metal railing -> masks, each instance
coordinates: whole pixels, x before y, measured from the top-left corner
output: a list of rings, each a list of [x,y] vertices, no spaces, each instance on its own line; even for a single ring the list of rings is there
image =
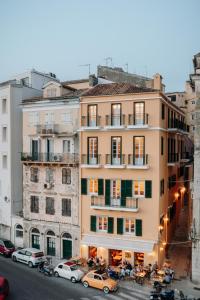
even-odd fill
[[[144,154],[144,155],[137,157],[136,155],[130,154],[128,156],[128,163],[129,165],[138,166],[143,166],[148,164],[148,154]]]
[[[179,153],[168,153],[168,163],[174,163],[179,161]]]
[[[101,155],[91,156],[93,155],[82,154],[81,157],[81,164],[96,165],[100,164],[101,160]]]
[[[134,209],[138,209],[138,198],[128,197],[126,197],[125,205],[121,205],[121,200],[120,198],[116,199],[112,198],[110,199],[110,203],[109,205],[105,203],[105,198],[100,196],[91,196],[91,205],[92,207],[97,206],[95,207],[100,207],[105,208],[103,207],[112,208],[117,208]]]
[[[125,164],[125,156],[124,154],[118,155],[120,156],[114,157],[114,156],[110,154],[106,154],[106,164],[111,165],[121,165]]]
[[[187,124],[180,120],[176,118],[169,118],[168,123],[168,128],[171,129],[179,129],[184,131],[188,131],[188,127]]]
[[[121,126],[125,125],[125,116],[124,114],[114,115],[110,114],[112,115],[106,115],[106,126]]]
[[[41,153],[37,152],[39,153],[21,153],[21,161],[32,162],[54,162],[71,163],[78,163],[79,161],[79,155],[76,153]]]
[[[129,114],[128,119],[128,125],[148,125],[148,120],[149,122],[148,118],[149,118],[148,114],[144,113],[136,113],[134,114]]]
[[[82,116],[81,119],[81,126],[86,127],[96,127],[101,125],[101,116],[97,115],[97,116],[93,118],[94,117],[86,116]]]
[[[40,125],[35,125],[36,127],[36,133],[42,135],[46,135],[57,134],[59,131],[59,125],[57,124],[38,124]]]

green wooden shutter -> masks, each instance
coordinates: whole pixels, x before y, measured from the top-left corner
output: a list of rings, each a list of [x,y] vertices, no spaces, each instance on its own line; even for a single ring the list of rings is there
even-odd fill
[[[91,220],[90,225],[90,230],[94,232],[96,232],[96,216],[91,215],[91,219],[90,222]]]
[[[104,195],[104,184],[103,186],[104,182],[103,179],[98,179],[98,195]]]
[[[87,195],[87,179],[86,178],[82,178],[81,181],[81,194],[83,195]]]
[[[123,234],[123,218],[117,218],[117,234]]]
[[[126,205],[126,180],[121,180],[121,206],[125,207]]]
[[[136,236],[142,236],[142,220],[140,219],[136,219]]]
[[[148,181],[150,180],[146,181],[145,182],[145,197],[147,198],[151,198],[152,196],[152,181]]]
[[[105,194],[105,204],[109,206],[110,206],[110,180],[105,180],[105,185],[106,185],[105,189],[106,187]]]
[[[112,217],[108,217],[108,233],[113,233],[114,225],[114,218]]]
[[[126,180],[126,197],[132,197],[132,180]]]

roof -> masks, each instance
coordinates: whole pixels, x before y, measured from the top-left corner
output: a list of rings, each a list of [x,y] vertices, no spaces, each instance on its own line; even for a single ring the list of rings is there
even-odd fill
[[[61,82],[62,85],[66,85],[71,84],[82,83],[87,82],[90,80],[88,78],[86,79],[73,80]]]
[[[65,261],[64,265],[71,266],[75,265],[76,264],[70,261],[66,262]]]
[[[141,87],[126,83],[110,83],[108,84],[99,84],[83,93],[81,96],[93,96],[110,95],[123,94],[134,93],[151,92],[155,92],[157,91],[149,88]]]

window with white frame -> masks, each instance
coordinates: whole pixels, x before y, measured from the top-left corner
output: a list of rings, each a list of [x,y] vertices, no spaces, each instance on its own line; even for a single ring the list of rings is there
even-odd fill
[[[2,158],[2,165],[3,169],[7,169],[7,155],[3,155]]]
[[[54,170],[51,168],[46,168],[46,182],[49,183],[53,183],[54,179]]]
[[[111,197],[114,199],[120,199],[121,195],[121,183],[120,179],[115,179],[117,180],[111,180]]]
[[[3,126],[2,129],[2,142],[6,142],[7,140],[7,126]]]
[[[133,181],[133,195],[136,196],[144,196],[145,194],[145,181]]]
[[[35,167],[31,167],[30,170],[30,181],[33,182],[38,182],[38,179],[39,169]]]
[[[39,112],[30,112],[29,115],[29,126],[34,126],[39,125]]]
[[[62,122],[65,124],[72,124],[72,116],[70,112],[64,112],[66,113],[62,113],[61,118]]]
[[[69,140],[63,140],[63,153],[70,153],[71,149],[71,141]]]
[[[49,112],[45,113],[45,124],[47,125],[49,125],[52,124],[50,125],[54,124],[54,113],[52,112]]]
[[[62,171],[62,184],[71,184],[71,169],[69,168],[63,168]]]
[[[89,188],[88,194],[92,195],[97,194],[98,194],[98,179],[94,178],[90,178],[89,181],[88,189]]]
[[[126,218],[124,224],[124,233],[130,234],[134,234],[135,232],[135,223],[134,219],[132,219]]]
[[[17,224],[15,228],[15,236],[19,238],[23,238],[23,227],[19,224]]]
[[[108,218],[105,216],[99,216],[98,219],[98,231],[102,231],[107,232],[108,224]]]
[[[56,88],[48,88],[47,91],[47,97],[56,97]]]

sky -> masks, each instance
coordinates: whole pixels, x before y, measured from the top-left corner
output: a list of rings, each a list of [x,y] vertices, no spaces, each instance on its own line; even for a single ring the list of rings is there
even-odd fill
[[[81,66],[87,64],[91,65],[91,73],[96,73],[97,65],[106,65],[106,57],[112,57],[112,61],[107,59],[107,65],[114,67],[121,67],[125,69],[128,62],[128,72],[151,77],[158,72],[163,76],[163,81],[166,86],[166,91],[184,91],[185,82],[193,71],[192,59],[194,54],[200,52],[200,0],[76,0],[0,0],[0,82],[8,79],[17,74],[32,68],[42,72],[54,72],[61,81],[67,80],[87,78],[89,71],[87,66]]]

